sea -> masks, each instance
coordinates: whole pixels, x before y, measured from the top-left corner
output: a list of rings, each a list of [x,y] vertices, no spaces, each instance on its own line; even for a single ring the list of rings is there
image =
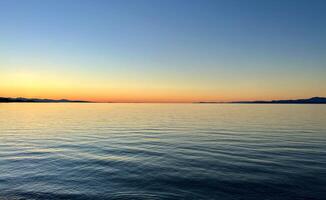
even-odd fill
[[[54,200],[59,199],[84,200],[103,200],[107,199],[118,200],[175,200],[322,200],[326,200],[326,105],[232,104],[201,104],[85,103],[0,103],[0,200]]]

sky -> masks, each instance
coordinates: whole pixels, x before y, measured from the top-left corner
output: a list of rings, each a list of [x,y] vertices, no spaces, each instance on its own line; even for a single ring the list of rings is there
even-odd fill
[[[105,102],[182,102],[205,101],[261,100],[303,98],[326,95],[326,1],[322,0],[224,0],[54,0],[0,0],[0,96],[8,97],[47,98],[60,99],[64,98]]]

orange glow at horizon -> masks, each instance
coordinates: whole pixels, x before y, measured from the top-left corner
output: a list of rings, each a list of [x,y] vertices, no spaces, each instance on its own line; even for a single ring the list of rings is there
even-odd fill
[[[284,96],[273,94],[266,95],[260,94],[256,91],[248,92],[250,91],[242,92],[241,91],[235,92],[236,91],[231,92],[223,91],[214,93],[212,92],[193,91],[185,89],[184,90],[170,89],[151,89],[119,88],[121,89],[113,88],[59,88],[61,87],[55,88],[47,87],[43,85],[38,87],[20,87],[16,86],[12,87],[0,87],[0,97],[14,97],[37,98],[59,99],[82,100],[97,102],[103,102],[126,103],[130,102],[141,103],[141,102],[148,103],[152,102],[172,103],[184,102],[186,103],[190,102],[209,101],[223,102],[245,100],[265,100],[284,99]],[[287,98],[305,98],[311,96],[302,96],[298,95],[289,97]]]
[[[97,102],[167,102],[188,102],[211,101],[221,102],[251,100],[299,99],[300,98],[306,98],[325,94],[321,87],[312,89],[312,87],[303,85],[297,89],[293,89],[291,85],[278,84],[274,82],[267,84],[263,82],[256,82],[249,80],[245,83],[238,81],[231,81],[224,79],[216,80],[215,84],[203,83],[190,79],[185,80],[173,79],[167,80],[161,79],[153,80],[131,79],[127,80],[119,77],[117,78],[105,79],[98,75],[76,74],[63,73],[63,75],[51,73],[24,71],[19,71],[15,72],[9,72],[0,74],[0,97],[7,97],[43,98],[54,99],[59,99],[82,100]]]

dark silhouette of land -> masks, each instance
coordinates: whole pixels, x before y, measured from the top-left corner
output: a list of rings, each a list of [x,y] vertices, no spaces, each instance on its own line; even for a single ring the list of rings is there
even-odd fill
[[[198,103],[226,103],[243,104],[326,104],[326,98],[324,97],[311,97],[313,98],[305,99],[285,100],[280,100],[262,101],[261,100],[255,101],[242,101],[224,102],[195,102]]]
[[[233,104],[326,104],[326,97],[311,97],[313,98],[305,99],[285,100],[279,100],[263,101],[259,100],[255,101],[242,101],[222,102],[218,102],[210,101],[204,102],[206,101],[199,102],[195,102],[193,103],[206,104],[220,104],[224,103]],[[90,101],[75,100],[61,99],[56,100],[54,99],[48,99],[30,98],[26,98],[20,97],[16,98],[4,97],[0,97],[0,103],[93,103]],[[109,102],[107,103],[111,103],[113,102]]]
[[[4,97],[0,97],[0,103],[89,103],[89,101],[73,100],[61,99],[57,100],[51,99],[47,99],[29,98],[24,98],[20,97],[16,98]]]

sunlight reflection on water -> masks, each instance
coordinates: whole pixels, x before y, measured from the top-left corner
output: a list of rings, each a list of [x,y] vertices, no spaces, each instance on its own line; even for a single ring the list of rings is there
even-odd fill
[[[0,198],[9,199],[245,199],[321,199],[326,196],[325,187],[326,181],[326,105],[261,105],[209,104],[205,105],[195,104],[77,104],[13,104],[0,104]]]

